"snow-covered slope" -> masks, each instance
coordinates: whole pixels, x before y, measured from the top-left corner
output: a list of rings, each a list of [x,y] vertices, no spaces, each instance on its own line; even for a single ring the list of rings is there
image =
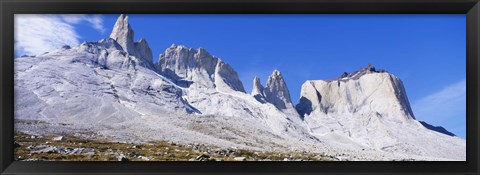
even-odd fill
[[[342,76],[335,80],[313,80],[305,82],[302,87],[300,101],[296,108],[303,117],[312,134],[323,140],[328,140],[329,144],[347,146],[357,149],[371,148],[381,151],[437,157],[465,160],[465,140],[433,131],[426,128],[414,118],[402,81],[397,77],[384,71],[377,71],[371,65],[354,73]]]
[[[351,74],[344,74],[338,80],[321,81],[308,81],[303,85],[300,103],[295,108],[291,101],[289,90],[280,71],[274,70],[264,87],[258,78],[254,78],[254,87],[250,95],[246,93],[237,73],[231,66],[202,48],[196,49],[174,44],[161,54],[158,62],[154,63],[150,47],[144,38],[134,43],[134,32],[126,15],[120,15],[109,38],[94,42],[85,42],[77,46],[68,46],[34,57],[15,58],[15,118],[70,124],[77,129],[92,131],[105,138],[119,141],[138,142],[157,140],[168,140],[181,143],[200,143],[222,147],[234,147],[260,150],[310,152],[329,155],[342,155],[350,160],[400,160],[404,159],[427,160],[465,160],[465,141],[430,130],[415,120],[401,81],[391,74],[368,67]]]

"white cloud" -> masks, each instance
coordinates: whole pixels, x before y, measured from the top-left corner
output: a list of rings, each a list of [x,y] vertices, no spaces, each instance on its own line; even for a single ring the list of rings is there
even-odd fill
[[[439,121],[437,122],[444,121],[460,116],[459,115],[465,114],[466,108],[466,81],[465,79],[458,82],[452,84],[432,94],[422,98],[419,100],[414,102],[412,106],[414,113],[416,117],[422,120]]]
[[[101,16],[99,15],[92,15],[74,14],[70,14],[66,15],[61,15],[62,19],[66,22],[72,24],[77,24],[81,22],[85,21],[91,24],[92,27],[102,33],[103,33],[107,30],[106,29],[103,25],[103,20]]]
[[[74,25],[84,21],[88,22],[91,26],[100,32],[104,32],[105,30],[101,16],[97,15],[47,15],[21,14],[19,15],[15,15],[14,35],[15,45],[15,52],[19,54],[36,55],[60,48],[63,45],[78,45],[80,36],[75,29]]]

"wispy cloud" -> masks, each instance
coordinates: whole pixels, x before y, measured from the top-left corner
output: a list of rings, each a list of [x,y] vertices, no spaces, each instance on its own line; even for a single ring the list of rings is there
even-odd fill
[[[75,29],[74,25],[84,21],[89,23],[92,27],[100,32],[105,32],[105,30],[101,16],[97,15],[46,15],[22,14],[20,15],[15,15],[14,28],[15,52],[20,54],[35,55],[41,54],[45,52],[57,49],[63,45],[78,45],[80,36]]]
[[[416,117],[422,120],[427,120],[440,122],[449,120],[465,113],[466,109],[466,80],[464,79],[460,81],[447,86],[446,87],[419,100],[414,102],[412,106],[414,113]]]
[[[84,21],[89,23],[95,29],[102,33],[103,33],[107,30],[106,29],[103,24],[103,17],[102,19],[101,15],[92,15],[74,14],[69,14],[67,15],[61,15],[62,19],[66,22],[70,24],[77,24]]]

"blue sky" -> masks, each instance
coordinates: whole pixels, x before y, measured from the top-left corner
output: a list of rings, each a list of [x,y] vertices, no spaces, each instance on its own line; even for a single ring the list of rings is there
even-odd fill
[[[231,65],[238,73],[248,93],[251,90],[254,76],[259,76],[264,86],[268,77],[274,69],[280,70],[285,78],[294,104],[298,102],[301,85],[307,80],[338,78],[343,71],[352,72],[371,63],[377,67],[386,70],[402,79],[416,118],[434,125],[440,125],[459,136],[465,138],[466,102],[465,82],[466,74],[466,40],[465,15],[459,15],[129,15],[130,22],[135,32],[135,39],[146,38],[152,49],[155,60],[168,47],[173,43],[195,48],[202,47]],[[16,19],[15,39],[17,56],[25,54],[33,55],[49,51],[64,44],[76,45],[84,41],[96,41],[108,37],[118,15],[36,15],[24,16],[18,15]],[[43,25],[42,29],[24,29],[36,23]]]

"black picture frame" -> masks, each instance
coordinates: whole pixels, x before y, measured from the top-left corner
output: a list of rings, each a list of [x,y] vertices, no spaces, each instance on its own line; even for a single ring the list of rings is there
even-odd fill
[[[0,173],[5,174],[473,174],[479,174],[479,151],[480,147],[478,143],[480,130],[479,123],[479,77],[480,71],[479,58],[480,9],[478,0],[328,0],[192,0],[42,0],[0,0],[0,16],[1,37],[0,50],[1,55],[0,64],[0,100]],[[13,65],[14,55],[14,14],[56,14],[149,14],[153,13],[168,14],[304,14],[466,14],[467,87],[467,160],[463,162],[366,162],[26,162],[14,161],[13,157],[14,77],[14,69]]]

